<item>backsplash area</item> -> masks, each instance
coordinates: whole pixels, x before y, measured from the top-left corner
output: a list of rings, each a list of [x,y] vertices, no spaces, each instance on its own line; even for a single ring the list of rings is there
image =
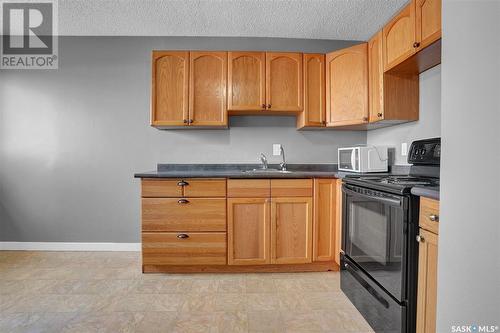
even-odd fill
[[[406,142],[409,149],[411,142],[415,140],[441,136],[441,64],[425,72],[420,75],[420,94],[419,98],[420,108],[420,112],[419,121],[399,125],[370,131],[367,132],[367,144],[376,145],[386,145],[390,147],[390,164],[407,164],[407,157],[401,154],[401,144]]]

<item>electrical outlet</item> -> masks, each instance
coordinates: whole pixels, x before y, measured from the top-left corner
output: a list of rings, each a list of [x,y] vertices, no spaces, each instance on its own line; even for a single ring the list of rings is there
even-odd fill
[[[408,152],[408,150],[407,143],[402,143],[401,146],[401,155],[403,156],[407,156]]]
[[[281,155],[281,144],[273,144],[273,156],[277,156]]]

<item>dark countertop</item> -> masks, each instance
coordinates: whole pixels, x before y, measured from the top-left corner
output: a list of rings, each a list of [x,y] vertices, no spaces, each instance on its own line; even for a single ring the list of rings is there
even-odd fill
[[[358,173],[353,173],[338,171],[338,164],[288,164],[287,169],[292,172],[286,173],[277,172],[255,173],[244,172],[244,170],[250,170],[262,167],[258,164],[158,164],[156,171],[137,173],[133,176],[136,178],[227,178],[344,178],[346,175]],[[268,168],[278,168],[279,166],[271,163]],[[397,173],[403,173],[399,169]],[[388,173],[378,173],[382,175]],[[370,175],[377,175],[376,173]]]
[[[411,194],[418,196],[426,197],[432,199],[439,200],[440,198],[440,192],[439,187],[435,186],[434,187],[428,186],[427,187],[423,186],[416,186],[411,189]]]

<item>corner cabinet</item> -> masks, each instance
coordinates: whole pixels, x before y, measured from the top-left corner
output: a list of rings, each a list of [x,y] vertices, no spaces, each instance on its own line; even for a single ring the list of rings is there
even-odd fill
[[[226,90],[227,84],[226,80],[227,76],[227,52],[190,52],[190,71],[189,116],[189,125],[198,126],[227,126]]]
[[[364,124],[368,122],[368,67],[367,42],[326,54],[326,99],[327,125],[332,127],[339,126]]]
[[[189,69],[189,52],[163,51],[154,51],[152,55],[152,87],[151,126],[182,126],[186,125],[189,118],[188,111],[188,91]]]
[[[281,112],[285,111],[296,112],[303,110],[303,64],[302,53],[268,52],[266,55],[266,109],[269,111],[276,111]]]
[[[297,128],[312,127],[322,127],[326,126],[325,86],[325,54],[303,54],[303,77],[304,105],[303,112],[298,114],[297,119]]]

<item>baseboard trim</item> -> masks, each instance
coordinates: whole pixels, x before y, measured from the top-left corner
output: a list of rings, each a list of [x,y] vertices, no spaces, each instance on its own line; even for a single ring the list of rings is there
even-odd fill
[[[0,242],[0,250],[39,251],[141,251],[141,243],[86,243],[64,242]]]

